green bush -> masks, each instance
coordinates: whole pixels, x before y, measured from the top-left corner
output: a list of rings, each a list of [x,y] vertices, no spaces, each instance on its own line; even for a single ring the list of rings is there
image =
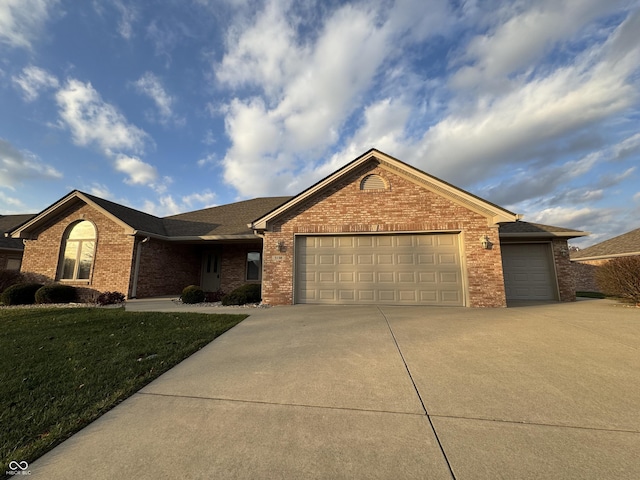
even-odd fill
[[[76,290],[73,286],[61,284],[51,284],[43,286],[35,292],[35,302],[41,304],[51,304],[76,302],[77,294]]]
[[[259,303],[261,300],[261,284],[246,284],[237,288],[227,295],[222,298],[222,305],[243,305],[249,303]]]
[[[117,304],[125,302],[125,295],[120,292],[116,291],[111,292],[107,290],[106,292],[100,293],[97,298],[96,301],[97,304],[103,306]]]
[[[22,305],[33,304],[35,301],[35,293],[44,285],[37,283],[20,283],[11,286],[4,291],[0,297],[1,302],[6,305]]]
[[[195,285],[191,285],[184,288],[182,292],[181,299],[183,303],[187,304],[191,304],[202,303],[205,299],[205,294],[203,290],[199,287]]]
[[[634,256],[630,257],[621,257],[615,258],[600,266],[596,272],[596,280],[601,290],[607,295],[629,300],[636,304],[640,304],[640,256]]]
[[[20,271],[16,270],[0,270],[0,294],[5,291],[8,287],[24,281],[23,276]]]

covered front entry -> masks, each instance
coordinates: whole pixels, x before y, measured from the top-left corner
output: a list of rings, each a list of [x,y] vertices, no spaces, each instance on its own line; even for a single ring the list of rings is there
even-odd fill
[[[507,300],[557,300],[557,292],[550,245],[546,243],[524,243],[522,244],[505,244],[501,245],[506,296]]]
[[[365,234],[361,235],[321,236],[297,236],[295,244],[295,303],[340,304],[375,304],[440,305],[464,306],[464,294],[458,234],[388,234],[378,235]]]

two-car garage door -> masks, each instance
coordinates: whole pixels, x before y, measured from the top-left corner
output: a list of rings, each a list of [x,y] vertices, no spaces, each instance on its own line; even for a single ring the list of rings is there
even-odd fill
[[[295,303],[344,304],[351,303],[425,305],[464,305],[463,283],[458,234],[402,234],[394,235],[296,236]]]

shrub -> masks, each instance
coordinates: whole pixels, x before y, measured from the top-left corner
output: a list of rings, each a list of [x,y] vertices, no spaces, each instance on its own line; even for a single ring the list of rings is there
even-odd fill
[[[226,294],[220,289],[216,290],[218,291],[212,292],[205,292],[205,301],[208,302],[218,302],[222,300],[222,299]]]
[[[76,289],[73,286],[61,284],[52,284],[43,286],[35,292],[35,301],[40,304],[57,303],[68,303],[76,301],[77,295]]]
[[[249,303],[259,303],[261,300],[261,284],[246,284],[237,288],[227,295],[222,298],[222,305],[243,305]]]
[[[21,283],[10,286],[3,292],[0,299],[4,305],[22,305],[33,304],[35,301],[35,293],[44,285],[37,283]]]
[[[203,290],[199,287],[195,285],[191,285],[184,288],[182,292],[181,299],[183,303],[188,304],[192,304],[199,303],[203,302],[205,298],[205,294]]]
[[[621,257],[612,259],[600,267],[596,272],[596,280],[601,290],[608,295],[630,300],[636,304],[640,304],[640,256],[635,256],[631,257]]]
[[[96,300],[97,304],[102,306],[116,304],[121,303],[125,301],[125,295],[120,292],[116,291],[111,292],[107,291],[99,294]]]
[[[24,281],[21,273],[17,270],[0,270],[0,294],[5,291],[8,287]]]

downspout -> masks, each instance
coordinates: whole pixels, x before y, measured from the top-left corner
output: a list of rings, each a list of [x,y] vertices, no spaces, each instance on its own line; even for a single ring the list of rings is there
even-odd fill
[[[137,292],[137,288],[139,273],[140,265],[142,250],[142,245],[150,240],[150,236],[148,236],[138,243],[136,251],[136,257],[134,269],[134,275],[132,285],[131,294],[130,298],[136,298]]]

